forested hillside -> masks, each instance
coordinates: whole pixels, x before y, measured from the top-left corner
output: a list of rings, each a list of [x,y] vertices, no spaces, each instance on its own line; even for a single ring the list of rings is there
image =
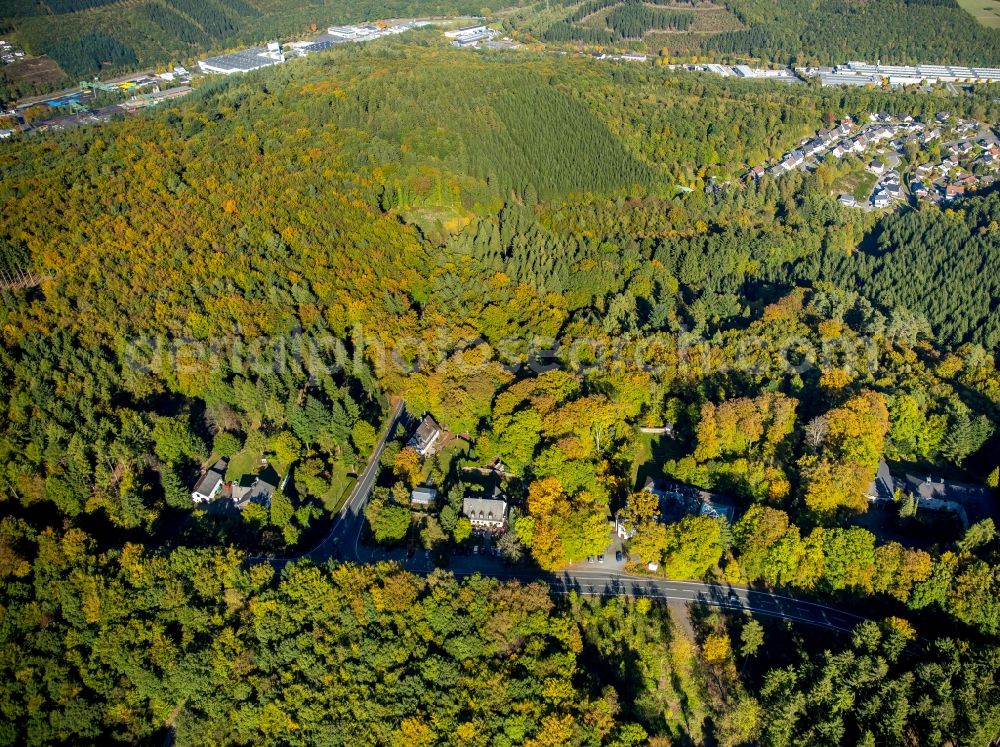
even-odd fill
[[[468,0],[265,0],[143,0],[125,3],[120,0],[61,0],[42,4],[23,0],[2,0],[0,12],[5,32],[21,42],[30,54],[50,54],[74,81],[104,71],[140,66],[152,66],[194,56],[204,52],[260,42],[333,25],[396,17],[478,14],[483,6]]]
[[[559,55],[477,55],[397,42],[340,48],[306,60],[204,85],[179,104],[103,125],[22,140],[0,150],[0,270],[32,270],[39,284],[0,290],[0,583],[1,742],[160,741],[170,729],[178,743],[621,745],[984,744],[998,734],[997,637],[1000,633],[1000,544],[990,517],[968,527],[893,503],[882,525],[868,523],[866,492],[882,457],[904,469],[996,488],[1000,379],[996,364],[997,193],[967,199],[953,207],[881,217],[846,209],[829,196],[829,172],[738,182],[749,161],[778,153],[842,115],[884,110],[932,116],[942,99],[714,80]],[[669,577],[765,585],[876,617],[843,637],[699,610],[689,629],[659,603],[552,599],[542,586],[402,574],[394,565],[289,563],[279,575],[262,556],[292,557],[320,541],[375,444],[391,398],[402,398],[411,414],[430,413],[460,441],[460,457],[420,461],[401,429],[379,459],[368,524],[390,514],[443,562],[462,535],[463,468],[502,463],[513,506],[506,544],[526,572],[540,575],[605,550],[609,517],[621,509],[638,527],[628,550]],[[265,460],[285,478],[268,503],[230,511],[191,502],[191,485],[221,455],[232,482]],[[703,514],[660,523],[641,484],[648,475],[722,493],[738,512],[730,523]],[[444,486],[440,512],[412,519],[409,494],[428,477]],[[997,121],[997,103],[980,93],[946,98],[951,112]],[[674,436],[654,441],[638,428],[669,423]]]
[[[209,86],[183,109],[4,151],[3,268],[30,269],[47,278],[35,291],[5,294],[4,325],[8,402],[7,470],[21,502],[54,501],[70,514],[103,512],[116,524],[134,527],[155,522],[161,485],[183,506],[182,483],[220,432],[243,434],[293,427],[295,438],[283,454],[334,454],[333,475],[351,466],[357,444],[349,435],[357,419],[376,419],[382,392],[399,393],[402,373],[371,356],[356,355],[358,329],[388,345],[412,336],[481,334],[489,341],[543,335],[675,332],[683,325],[705,335],[759,316],[762,303],[791,288],[830,277],[866,298],[884,319],[927,319],[945,346],[994,340],[997,311],[968,293],[879,290],[887,273],[868,265],[901,252],[912,258],[887,272],[904,277],[939,262],[907,225],[936,225],[937,213],[889,219],[866,239],[870,226],[826,196],[820,184],[798,177],[715,193],[674,197],[673,173],[698,174],[706,130],[732,160],[759,146],[750,121],[720,129],[710,112],[724,109],[725,87],[577,62],[509,64],[434,52],[369,52],[355,47],[332,58]],[[894,97],[835,98],[778,88],[747,104],[769,114],[775,148],[799,137],[799,124],[831,107],[899,105]],[[976,247],[940,266],[940,288],[974,287],[989,295],[990,272],[977,272],[973,256],[990,263],[996,248],[990,222],[972,199],[969,228],[955,229],[956,244]],[[668,120],[659,137],[642,137],[633,103],[655,89]],[[208,344],[235,349],[263,338],[253,369],[215,360]],[[327,418],[295,426],[314,398],[318,406],[344,405],[336,427]],[[145,459],[150,442],[180,441],[158,447],[159,464]],[[878,241],[884,250],[850,254],[855,244]],[[496,381],[479,402],[469,412],[486,414]],[[80,393],[69,410],[57,394],[67,387]],[[316,378],[319,365],[336,366],[333,376]],[[100,466],[95,484],[83,476]],[[58,346],[39,344],[56,333]]]
[[[910,0],[835,0],[819,3],[803,0],[728,0],[725,5],[744,27],[696,36],[685,35],[673,42],[669,34],[655,37],[655,43],[666,47],[668,52],[688,52],[726,59],[759,59],[788,64],[835,65],[851,60],[903,64],[966,64],[995,65],[1000,63],[1000,31],[980,25],[953,0],[937,2],[914,2]],[[672,3],[669,10],[657,6],[665,3],[638,3],[607,0],[593,0],[580,4],[541,31],[541,38],[555,42],[575,41],[593,45],[607,45],[641,37],[646,32],[659,28],[681,33],[689,28],[698,11],[685,10],[687,3]],[[531,33],[539,33],[531,15],[527,13],[524,28]],[[616,9],[604,17],[598,11],[609,6]]]
[[[867,624],[852,637],[795,636],[800,653],[791,651],[788,628],[714,616],[704,619],[694,637],[673,622],[665,607],[640,601],[554,603],[545,587],[478,579],[460,583],[442,573],[423,579],[386,567],[292,567],[278,579],[267,565],[247,571],[237,553],[178,551],[159,557],[134,544],[101,556],[80,530],[36,534],[9,517],[0,522],[0,555],[5,611],[0,657],[1,744],[107,741],[140,742],[169,738],[181,745],[225,742],[350,745],[612,745],[622,747],[678,738],[697,744],[737,745],[757,737],[772,745],[833,744],[876,736],[880,745],[980,744],[996,727],[998,647],[968,647],[952,639],[916,643],[906,626]],[[781,653],[765,658],[760,645],[773,640]],[[833,702],[859,707],[830,708]]]
[[[765,0],[732,0],[731,9],[749,26],[747,30],[721,34],[707,42],[708,50],[724,54],[748,55],[782,62],[837,64],[856,59],[901,64],[967,64],[995,65],[1000,63],[1000,31],[981,26],[955,2],[908,2],[904,0],[879,0],[872,2],[841,0],[817,4],[802,0],[782,0],[776,3]]]
[[[924,316],[941,340],[972,340],[994,350],[1000,345],[1000,318],[997,307],[1000,294],[1000,231],[1000,193],[994,192],[986,197],[968,199],[955,210],[944,213],[937,209],[904,213],[887,218],[871,236],[862,253],[852,256],[830,250],[798,265],[793,272],[807,283],[829,278],[843,287],[864,287],[883,304],[908,308]]]

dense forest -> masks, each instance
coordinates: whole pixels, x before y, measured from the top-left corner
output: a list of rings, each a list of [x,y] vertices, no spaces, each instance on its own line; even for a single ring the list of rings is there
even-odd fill
[[[399,41],[336,49],[326,55],[205,85],[178,105],[96,127],[24,139],[1,152],[0,270],[32,270],[38,285],[0,290],[0,481],[5,517],[0,523],[2,743],[158,739],[169,729],[178,743],[471,744],[985,744],[999,731],[1000,544],[991,518],[963,527],[900,501],[882,527],[869,526],[865,491],[882,457],[902,468],[997,488],[1000,375],[995,364],[998,193],[971,197],[955,205],[882,217],[849,211],[832,199],[824,171],[744,184],[732,177],[843,116],[882,110],[931,117],[943,99],[718,80],[572,57],[476,55]],[[610,517],[620,510],[637,529],[628,550],[666,576],[762,586],[863,610],[874,619],[842,637],[697,608],[692,620],[655,602],[551,597],[546,586],[409,575],[390,565],[245,563],[247,556],[293,556],[323,536],[376,439],[392,397],[414,414],[431,413],[464,444],[460,459],[422,463],[399,432],[385,452],[367,519],[375,541],[399,542],[414,528],[408,493],[429,476],[446,494],[440,511],[419,519],[420,541],[443,557],[471,531],[460,518],[464,467],[503,463],[514,508],[504,552],[538,575],[604,550]],[[191,504],[190,485],[220,456],[231,457],[227,478],[238,479],[265,460],[285,478],[269,503],[225,513]],[[723,493],[739,510],[732,522],[694,515],[665,525],[641,485],[648,475]],[[996,121],[998,105],[982,93],[946,98],[951,112]],[[667,423],[676,436],[653,442],[638,429]]]
[[[597,44],[607,44],[622,40],[640,38],[650,31],[657,30],[683,31],[689,28],[695,17],[690,11],[659,8],[638,0],[592,0],[581,6],[562,22],[553,25],[545,33],[544,38],[549,41],[565,41],[574,40]],[[600,22],[590,23],[592,17],[609,8],[610,12],[601,15]]]
[[[268,565],[246,569],[236,553],[178,551],[159,557],[134,544],[100,556],[80,530],[35,534],[9,517],[0,524],[4,600],[0,744],[159,740],[169,730],[177,744],[220,742],[356,745],[492,744],[545,746],[666,744],[676,738],[699,744],[739,745],[756,738],[769,745],[861,743],[895,745],[981,744],[996,729],[997,669],[1000,651],[995,644],[971,647],[949,638],[918,642],[903,620],[864,624],[854,635],[831,640],[739,617],[702,616],[691,632],[676,624],[665,607],[647,600],[555,603],[542,584],[525,585],[480,579],[459,582],[442,572],[423,579],[386,567],[289,567],[278,580]],[[778,654],[764,656],[762,645],[781,640]]]
[[[902,64],[976,64],[994,66],[1000,63],[1000,31],[982,26],[954,2],[916,3],[900,0],[878,0],[874,2],[839,0],[818,4],[803,0],[731,0],[729,6],[747,26],[746,30],[722,33],[705,43],[709,51],[729,55],[746,55],[781,62],[830,65],[857,59]]]

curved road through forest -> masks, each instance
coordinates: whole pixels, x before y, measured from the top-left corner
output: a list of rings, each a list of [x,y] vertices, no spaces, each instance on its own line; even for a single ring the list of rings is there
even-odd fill
[[[625,596],[706,604],[710,606],[765,615],[842,631],[849,631],[866,618],[821,604],[742,586],[635,576],[611,570],[604,571],[590,568],[571,569],[557,573],[549,573],[539,570],[515,570],[501,565],[498,559],[480,556],[469,557],[455,556],[447,570],[459,578],[477,575],[525,582],[540,581],[549,585],[553,593],[604,596]],[[360,540],[365,524],[364,509],[379,471],[380,458],[397,425],[405,416],[404,403],[399,401],[394,404],[392,412],[367,463],[329,532],[319,544],[309,551],[293,557],[250,557],[250,563],[270,562],[279,569],[289,562],[305,558],[320,562],[333,558],[362,563],[374,562],[371,552],[364,554]],[[408,571],[422,575],[430,574],[436,567],[427,559],[419,556],[413,559],[397,558]]]

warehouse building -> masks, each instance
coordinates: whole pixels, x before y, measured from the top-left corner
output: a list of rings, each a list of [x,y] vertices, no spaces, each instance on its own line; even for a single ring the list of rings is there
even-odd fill
[[[275,42],[267,45],[268,47],[252,48],[199,61],[199,66],[204,73],[228,74],[241,73],[285,62],[285,57],[281,50],[280,44]]]

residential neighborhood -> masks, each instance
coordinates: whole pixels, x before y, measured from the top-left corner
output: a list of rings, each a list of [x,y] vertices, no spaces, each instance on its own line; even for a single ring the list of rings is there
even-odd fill
[[[909,115],[895,116],[885,113],[871,113],[865,123],[856,123],[850,118],[844,118],[835,127],[820,129],[814,137],[806,139],[774,163],[756,165],[745,175],[748,180],[758,180],[766,174],[776,178],[793,171],[815,171],[821,163],[846,164],[853,158],[872,177],[866,182],[862,180],[863,193],[841,193],[837,199],[847,207],[877,210],[905,204],[925,202],[943,204],[993,184],[1000,169],[1000,141],[991,127],[977,121],[954,118],[942,111],[928,122],[920,121]]]

